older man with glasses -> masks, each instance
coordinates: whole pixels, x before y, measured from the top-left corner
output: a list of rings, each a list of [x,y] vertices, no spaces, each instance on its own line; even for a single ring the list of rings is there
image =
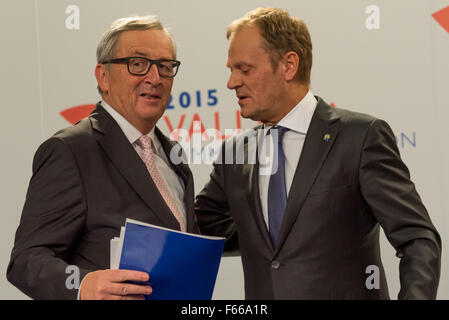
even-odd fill
[[[60,131],[42,144],[35,155],[33,166],[33,176],[30,183],[7,274],[9,281],[30,297],[38,299],[142,299],[153,291],[150,286],[135,284],[149,279],[149,274],[130,270],[110,270],[109,246],[111,238],[118,236],[126,217],[181,231],[198,232],[193,215],[193,181],[191,171],[184,163],[174,164],[169,157],[171,149],[174,145],[155,125],[168,105],[174,78],[181,63],[176,60],[176,47],[171,35],[154,16],[124,18],[115,21],[101,39],[97,49],[97,64],[95,74],[102,99],[89,117],[70,127]],[[79,267],[81,284],[79,291],[66,287],[67,267],[72,265]]]

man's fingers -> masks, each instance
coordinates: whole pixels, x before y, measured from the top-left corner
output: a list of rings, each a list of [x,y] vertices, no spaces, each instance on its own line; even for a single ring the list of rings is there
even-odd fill
[[[109,270],[108,276],[110,281],[120,283],[118,282],[133,281],[148,281],[149,277],[148,273],[132,270]]]
[[[117,296],[118,298],[118,300],[145,300],[145,296],[141,295],[128,295],[126,296]]]
[[[80,290],[80,298],[84,300],[101,299],[113,299],[120,297],[130,296],[132,299],[144,295],[152,294],[152,288],[147,285],[142,285],[127,283],[125,282],[132,281],[143,282],[148,281],[149,277],[148,273],[131,270],[112,270],[108,269],[108,270],[95,271],[87,275],[83,280]]]
[[[115,295],[124,296],[131,295],[148,295],[152,293],[152,288],[149,286],[132,284],[124,283],[111,283],[109,293]]]

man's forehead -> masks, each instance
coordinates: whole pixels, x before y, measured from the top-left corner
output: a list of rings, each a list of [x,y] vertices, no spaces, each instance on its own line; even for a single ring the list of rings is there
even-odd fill
[[[117,43],[121,44],[133,46],[144,46],[148,45],[169,46],[171,47],[171,42],[167,34],[162,30],[156,30],[150,29],[152,30],[135,30],[125,31],[120,34]]]
[[[249,26],[246,26],[239,29],[232,33],[229,39],[230,43],[235,42],[245,42],[243,43],[252,42],[260,42],[262,38],[259,28],[256,26],[251,26],[253,25]]]
[[[243,33],[240,31],[231,37],[228,50],[228,55],[227,66],[246,63],[250,63],[252,59],[256,58],[262,54],[267,54],[262,46],[261,37],[256,35],[253,31],[247,33]]]
[[[174,49],[170,37],[162,30],[153,29],[151,30],[141,30],[123,31],[120,35],[116,45],[116,52],[146,56],[152,53],[156,53],[169,57],[174,55]]]
[[[253,27],[248,27],[232,35],[230,39],[228,53],[238,53],[243,50],[247,51],[251,50],[256,51],[262,47],[262,39],[259,32],[257,28]]]

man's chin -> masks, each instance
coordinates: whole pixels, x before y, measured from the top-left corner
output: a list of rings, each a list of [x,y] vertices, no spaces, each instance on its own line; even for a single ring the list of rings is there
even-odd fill
[[[141,118],[145,120],[151,122],[151,121],[155,121],[157,122],[162,116],[163,114],[164,113],[159,111],[153,110],[153,112],[146,112],[143,114],[141,114]]]
[[[252,115],[253,116],[251,112],[247,106],[246,107],[244,106],[240,106],[240,113],[241,117],[247,119],[251,119]]]
[[[251,112],[245,108],[241,108],[240,113],[241,117],[245,119],[249,119],[255,121],[261,121],[260,119],[260,115],[257,114],[253,112]]]
[[[147,122],[153,122],[155,123],[163,116],[165,109],[158,107],[160,108],[150,107],[144,107],[144,108],[139,109],[138,116],[142,121]]]

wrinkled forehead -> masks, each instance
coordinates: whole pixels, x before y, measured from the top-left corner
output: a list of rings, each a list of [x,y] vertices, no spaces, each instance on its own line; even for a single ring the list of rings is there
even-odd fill
[[[148,30],[135,30],[125,31],[120,34],[114,49],[114,55],[117,56],[136,54],[134,55],[148,57],[154,59],[159,59],[163,58],[170,59],[175,59],[176,57],[175,49],[173,40],[169,34],[164,30],[154,29]]]

